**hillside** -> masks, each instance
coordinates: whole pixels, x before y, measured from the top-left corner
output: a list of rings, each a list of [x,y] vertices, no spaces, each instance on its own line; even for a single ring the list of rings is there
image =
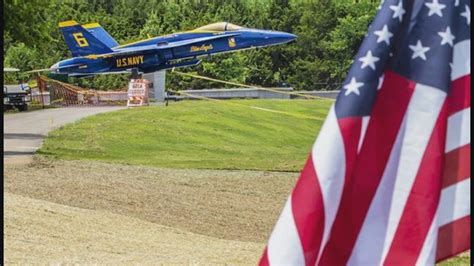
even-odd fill
[[[246,100],[242,101],[208,102],[204,101],[189,101],[172,103],[168,106],[155,106],[125,110],[93,116],[51,132],[39,153],[67,159],[85,159],[128,164],[178,168],[239,169],[286,171],[299,171],[303,165],[307,155],[332,102],[332,100]],[[260,110],[249,107],[258,107],[266,110]],[[268,110],[285,113],[275,113]]]

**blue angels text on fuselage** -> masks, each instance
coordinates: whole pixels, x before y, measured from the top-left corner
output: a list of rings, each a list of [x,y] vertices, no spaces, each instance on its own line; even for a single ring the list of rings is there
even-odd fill
[[[283,32],[253,29],[241,27],[227,22],[220,22],[208,25],[189,31],[156,37],[124,45],[120,45],[97,23],[81,25],[74,21],[65,21],[58,24],[73,57],[56,63],[49,69],[56,73],[79,77],[100,74],[131,72],[133,70],[143,73],[147,73],[170,68],[188,66],[199,64],[199,57],[219,53],[229,52],[252,48],[265,47],[289,42],[294,40],[296,36],[292,34]]]

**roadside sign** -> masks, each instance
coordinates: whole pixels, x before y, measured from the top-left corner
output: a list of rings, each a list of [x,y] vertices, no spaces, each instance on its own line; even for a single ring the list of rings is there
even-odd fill
[[[149,100],[148,93],[150,87],[150,83],[148,80],[144,79],[133,79],[129,81],[128,96],[127,107],[145,106],[149,104]]]

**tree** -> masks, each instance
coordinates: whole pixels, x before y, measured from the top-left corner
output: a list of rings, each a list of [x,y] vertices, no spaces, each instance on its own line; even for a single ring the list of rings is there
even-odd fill
[[[212,58],[204,58],[201,65],[181,69],[179,70],[242,83],[266,86],[277,86],[283,82],[289,82],[295,89],[304,90],[336,89],[336,84],[342,82],[375,13],[378,5],[378,0],[321,0],[309,1],[287,0],[216,0],[212,1],[172,0],[56,0],[49,1],[35,0],[24,1],[12,0],[4,0],[4,14],[5,30],[3,34],[4,40],[5,63],[27,70],[35,68],[46,68],[58,61],[71,56],[58,28],[58,22],[72,19],[82,23],[98,22],[121,44],[127,43],[155,36],[188,30],[207,24],[220,21],[226,21],[248,27],[285,31],[295,33],[298,37],[295,43],[254,50],[212,56]],[[128,75],[103,75],[91,78],[70,78],[69,81],[84,87],[105,90],[122,88],[126,86]],[[197,89],[221,87],[229,87],[221,84],[200,80],[186,78],[170,74],[167,79],[167,87],[175,89]]]

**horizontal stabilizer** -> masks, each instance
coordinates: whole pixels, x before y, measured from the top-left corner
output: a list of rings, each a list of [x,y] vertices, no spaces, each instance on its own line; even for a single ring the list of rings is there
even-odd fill
[[[17,68],[13,68],[7,67],[5,68],[3,68],[3,72],[16,72],[21,71]]]
[[[85,64],[73,64],[72,65],[58,66],[54,66],[49,68],[41,69],[37,69],[24,72],[26,73],[36,73],[40,72],[53,71],[61,69],[65,69],[80,66]]]
[[[43,69],[37,69],[23,72],[26,73],[36,73],[49,71],[53,71],[53,69],[47,68]]]

